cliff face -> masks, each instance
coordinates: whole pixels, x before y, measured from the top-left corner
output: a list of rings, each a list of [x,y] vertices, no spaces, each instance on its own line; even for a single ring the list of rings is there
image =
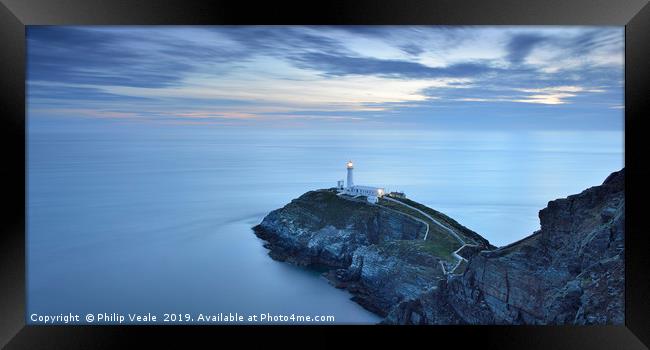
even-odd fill
[[[274,259],[291,262],[300,265],[313,265],[334,268],[348,267],[352,261],[353,254],[357,248],[392,240],[410,240],[423,237],[427,226],[407,216],[397,214],[381,207],[369,205],[361,201],[355,201],[339,198],[335,192],[327,190],[309,191],[282,208],[271,211],[254,230],[257,235],[268,242],[266,246],[271,250],[270,254]]]
[[[419,297],[399,303],[384,322],[405,324],[416,323],[527,324],[623,324],[624,320],[624,169],[609,176],[601,186],[592,187],[579,194],[552,201],[539,213],[541,229],[525,239],[493,251],[484,251],[472,257],[463,275],[450,277],[447,281],[440,281],[437,287]]]
[[[411,207],[400,213],[392,201],[373,205],[340,197],[332,190],[309,191],[282,208],[271,212],[253,231],[266,242],[272,258],[301,265],[318,266],[328,269],[326,276],[336,287],[348,289],[354,296],[354,300],[385,318],[384,323],[410,324],[623,324],[624,320],[624,169],[609,176],[602,185],[590,188],[579,194],[549,202],[548,207],[539,212],[541,229],[524,239],[497,249],[482,237],[443,214],[413,201],[404,202]],[[460,244],[448,235],[451,230],[470,244],[460,249]],[[467,258],[451,274],[448,267],[458,264],[458,255]],[[428,225],[422,218],[423,213],[430,215]],[[427,231],[427,240],[422,240]]]
[[[275,259],[305,266],[313,266],[328,269],[326,276],[337,288],[345,288],[354,294],[354,300],[373,312],[385,316],[401,301],[416,298],[445,278],[441,264],[453,265],[457,262],[450,253],[461,245],[452,238],[430,231],[427,240],[423,240],[429,226],[422,220],[381,205],[371,205],[362,200],[357,201],[340,197],[332,190],[309,191],[282,208],[270,212],[254,230],[257,236],[267,241],[265,246],[270,249],[270,256]],[[437,213],[445,228],[476,238],[480,243],[479,247],[490,248],[489,242],[470,230],[462,226],[443,214]]]
[[[355,295],[353,300],[370,310],[382,316],[386,316],[395,305],[402,301],[417,298],[429,289],[435,287],[439,280],[443,280],[445,276],[440,266],[441,257],[426,250],[425,241],[394,241],[380,244],[361,247],[354,254],[352,262],[348,269],[338,270],[334,281],[335,285],[346,288]]]

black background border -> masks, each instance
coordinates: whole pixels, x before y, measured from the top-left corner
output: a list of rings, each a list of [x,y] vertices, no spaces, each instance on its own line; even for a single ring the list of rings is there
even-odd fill
[[[0,345],[9,348],[100,348],[133,347],[137,343],[148,345],[155,343],[170,346],[176,342],[185,348],[188,341],[203,340],[216,347],[226,337],[254,341],[265,345],[332,346],[345,345],[349,340],[378,341],[393,340],[405,346],[416,346],[414,337],[423,337],[427,346],[475,346],[504,349],[644,349],[650,342],[650,307],[649,240],[643,226],[643,203],[648,194],[649,167],[644,162],[645,130],[643,117],[647,115],[650,92],[650,6],[646,0],[551,0],[543,1],[521,0],[464,0],[422,1],[415,0],[291,2],[208,1],[180,0],[167,1],[143,0],[136,1],[68,0],[0,0],[0,106],[3,189],[0,196],[3,203],[0,243]],[[251,327],[155,326],[25,326],[25,25],[41,25],[46,24],[87,25],[110,24],[426,24],[451,25],[625,25],[625,153],[626,175],[626,260],[625,326],[442,326],[420,327],[398,326],[255,326]],[[298,340],[297,335],[308,335],[312,339],[306,343]]]

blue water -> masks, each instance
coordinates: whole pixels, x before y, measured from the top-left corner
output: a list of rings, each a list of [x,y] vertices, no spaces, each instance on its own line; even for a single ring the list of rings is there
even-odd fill
[[[499,246],[529,235],[539,227],[537,214],[550,200],[572,194],[601,183],[609,173],[623,168],[623,137],[621,132],[445,132],[402,130],[374,130],[238,129],[149,128],[125,125],[95,130],[30,130],[28,134],[27,242],[28,256],[28,314],[91,313],[209,313],[334,315],[337,323],[375,323],[380,319],[351,301],[349,293],[331,287],[318,273],[272,260],[249,228],[260,222],[264,215],[310,189],[331,187],[345,177],[345,161],[355,160],[355,183],[379,185],[406,192],[408,197],[446,213]]]

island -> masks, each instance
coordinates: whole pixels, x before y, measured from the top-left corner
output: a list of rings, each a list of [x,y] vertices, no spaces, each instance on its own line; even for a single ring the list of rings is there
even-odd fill
[[[602,184],[566,198],[551,201],[539,214],[541,229],[523,239],[502,247],[496,247],[480,235],[440,212],[407,198],[403,193],[384,193],[384,189],[352,185],[352,177],[349,169],[347,188],[339,181],[336,187],[309,191],[282,207],[269,213],[253,230],[263,241],[273,259],[320,270],[335,287],[347,289],[358,304],[383,317],[384,324],[624,324],[624,169],[610,175]]]

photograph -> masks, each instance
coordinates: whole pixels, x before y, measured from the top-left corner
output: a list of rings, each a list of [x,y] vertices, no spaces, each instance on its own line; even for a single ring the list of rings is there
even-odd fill
[[[25,321],[27,325],[533,325],[625,326],[625,307],[625,81],[626,47],[625,26],[579,25],[332,25],[26,25],[25,30]]]

